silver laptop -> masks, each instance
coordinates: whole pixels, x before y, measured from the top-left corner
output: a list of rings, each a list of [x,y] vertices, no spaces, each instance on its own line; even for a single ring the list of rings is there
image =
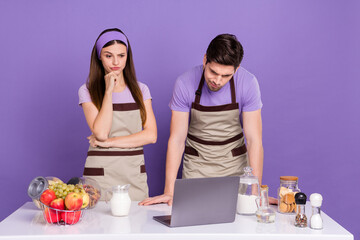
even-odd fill
[[[158,216],[154,216],[153,219],[170,227],[190,226],[197,225],[233,222],[235,220],[239,181],[239,176],[231,176],[229,177],[203,178],[183,179],[177,179],[175,183],[172,210],[172,215]]]

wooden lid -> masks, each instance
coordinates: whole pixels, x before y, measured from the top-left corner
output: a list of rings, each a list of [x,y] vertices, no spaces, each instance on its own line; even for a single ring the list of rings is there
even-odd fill
[[[298,177],[294,176],[280,176],[280,180],[289,181],[298,181]]]
[[[268,186],[266,185],[261,185],[260,188],[263,189],[268,189]]]

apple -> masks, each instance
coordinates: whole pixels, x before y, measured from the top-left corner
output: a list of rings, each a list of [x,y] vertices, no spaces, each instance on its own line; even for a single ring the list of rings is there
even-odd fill
[[[88,193],[83,193],[81,194],[82,196],[83,203],[81,208],[84,208],[88,206],[90,199]]]
[[[47,206],[44,211],[44,216],[47,222],[50,223],[56,223],[60,221],[61,220],[61,216],[60,212],[59,212],[55,210],[49,209]]]
[[[82,207],[83,201],[82,197],[80,193],[70,192],[72,193],[67,194],[67,196],[65,198],[65,205],[68,210],[78,210]]]
[[[50,207],[53,208],[61,210],[64,210],[65,208],[64,204],[64,200],[62,198],[58,198],[54,200],[50,203]]]
[[[56,199],[56,196],[54,191],[50,189],[48,189],[46,190],[42,193],[40,197],[40,201],[47,206],[49,206],[51,202],[55,199]]]
[[[77,211],[73,212],[63,212],[61,213],[61,217],[66,224],[73,224],[77,223],[80,219],[81,213],[81,211]]]

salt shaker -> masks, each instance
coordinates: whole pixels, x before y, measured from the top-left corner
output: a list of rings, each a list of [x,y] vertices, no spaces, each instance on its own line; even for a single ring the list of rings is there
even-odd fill
[[[305,208],[306,200],[307,198],[305,194],[301,192],[299,192],[295,194],[296,211],[295,224],[296,227],[307,227],[307,218],[305,212]]]
[[[322,229],[323,227],[323,222],[322,218],[320,214],[320,206],[321,208],[323,198],[322,198],[321,194],[315,193],[314,193],[310,195],[310,200],[312,208],[312,215],[310,219],[310,228],[315,229]]]

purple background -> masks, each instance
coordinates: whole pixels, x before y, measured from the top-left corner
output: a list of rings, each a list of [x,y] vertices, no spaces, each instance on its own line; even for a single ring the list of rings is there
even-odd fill
[[[230,32],[238,36],[246,51],[242,65],[257,76],[262,94],[263,106],[263,140],[265,155],[263,184],[269,184],[271,196],[275,196],[281,175],[299,175],[299,186],[307,195],[317,191],[324,196],[323,210],[353,234],[359,236],[357,203],[360,198],[359,183],[359,154],[360,52],[359,1],[232,1],[83,1],[24,1],[0,1],[1,67],[0,96],[1,109],[0,176],[0,221],[30,199],[26,193],[29,182],[36,176],[56,176],[66,181],[71,177],[82,175],[88,144],[86,137],[90,134],[82,110],[78,105],[78,89],[85,81],[88,74],[91,49],[98,34],[105,28],[118,27],[127,34],[132,44],[138,79],[149,86],[153,99],[153,104],[158,126],[158,142],[145,148],[150,190],[151,195],[160,194],[163,188],[165,160],[171,111],[167,107],[176,77],[195,65],[200,64],[208,44],[217,34]]]

